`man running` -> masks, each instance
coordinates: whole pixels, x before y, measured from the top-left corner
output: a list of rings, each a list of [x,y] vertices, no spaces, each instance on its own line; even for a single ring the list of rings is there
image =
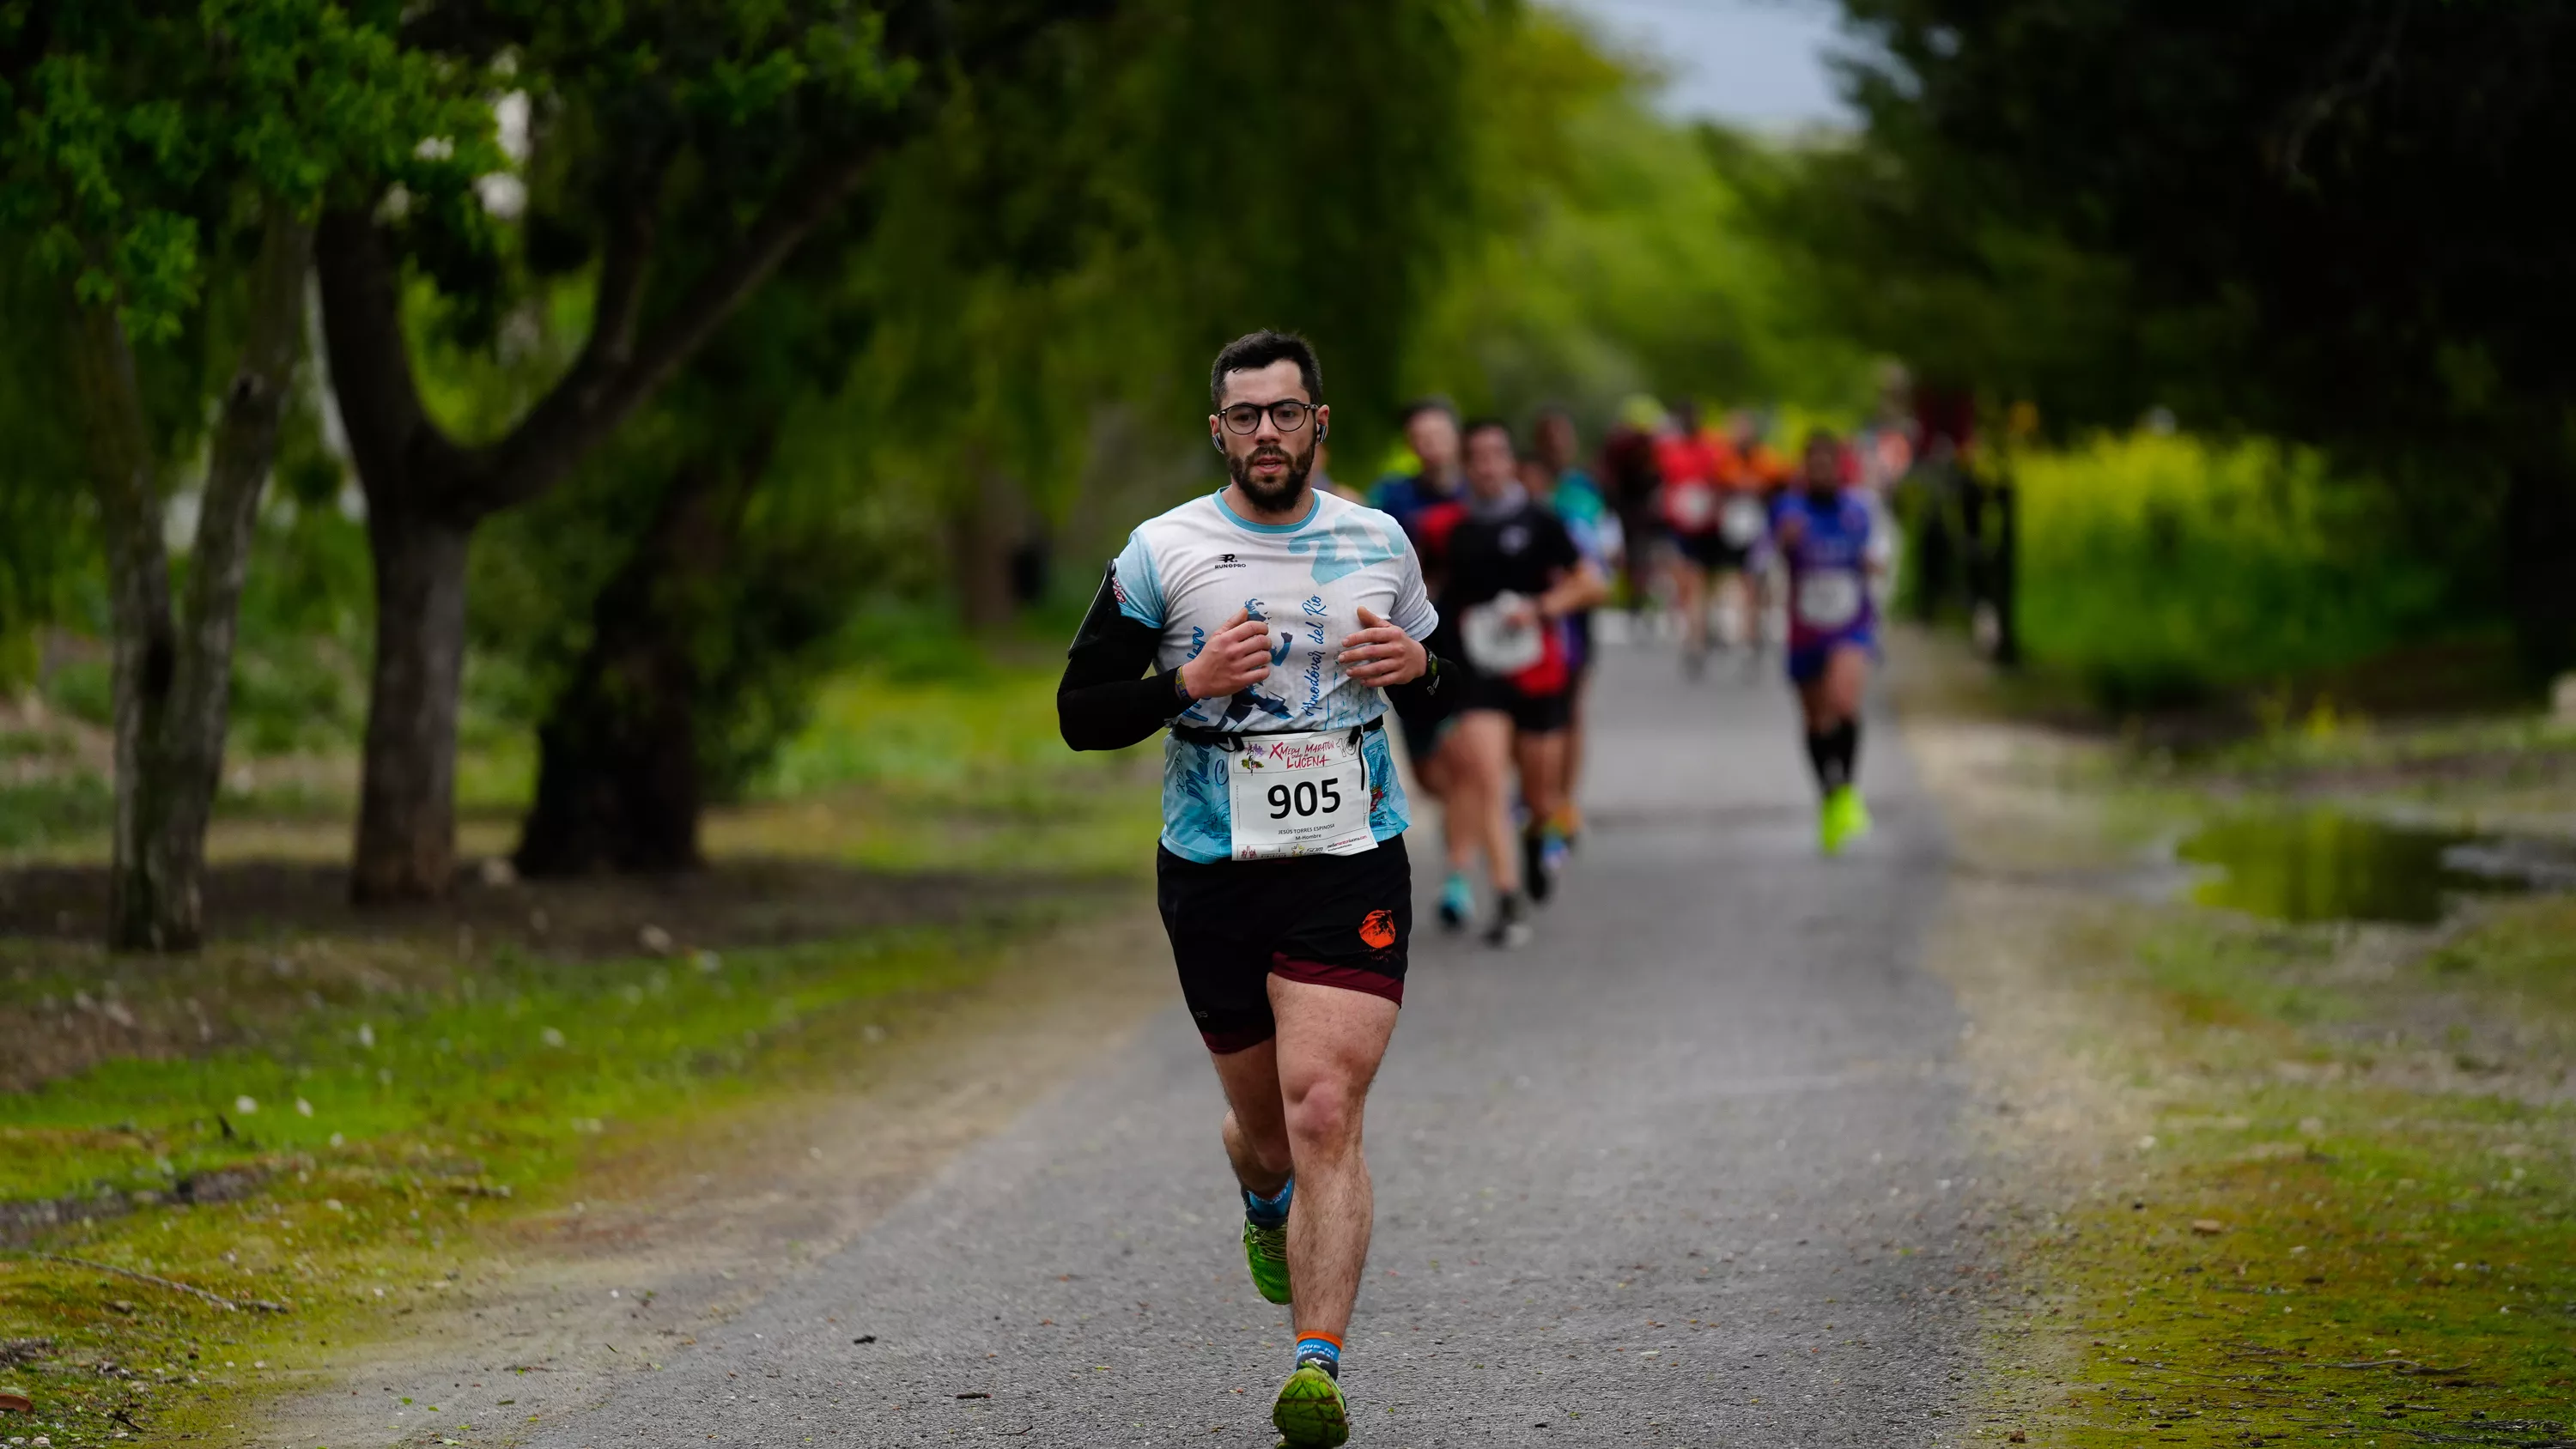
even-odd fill
[[[1674,594],[1683,625],[1682,663],[1687,676],[1695,679],[1703,672],[1709,645],[1710,584],[1734,559],[1740,567],[1741,550],[1731,549],[1724,531],[1724,482],[1735,466],[1726,435],[1701,426],[1694,405],[1685,400],[1675,406],[1669,427],[1655,438],[1655,460],[1662,480],[1661,511],[1675,554],[1673,570]]]
[[[1825,854],[1834,855],[1870,830],[1870,819],[1856,787],[1860,708],[1868,667],[1876,652],[1873,578],[1884,569],[1890,550],[1866,500],[1846,488],[1843,450],[1833,434],[1819,429],[1807,438],[1798,487],[1783,494],[1775,507],[1771,529],[1786,570],[1790,597],[1788,671],[1800,697],[1808,753],[1821,791],[1820,842]]]
[[[1607,597],[1605,577],[1577,548],[1562,521],[1522,486],[1510,430],[1499,421],[1483,420],[1466,429],[1467,514],[1449,531],[1442,609],[1453,618],[1465,660],[1456,703],[1458,717],[1447,747],[1451,892],[1463,887],[1465,868],[1480,847],[1497,900],[1487,940],[1498,947],[1523,945],[1531,934],[1523,889],[1543,901],[1563,847],[1558,831],[1573,683],[1567,619]],[[1516,762],[1528,819],[1516,852],[1507,784]]]
[[[1436,396],[1417,400],[1405,406],[1399,422],[1418,471],[1382,477],[1370,490],[1369,504],[1397,520],[1413,545],[1430,587],[1437,589],[1447,533],[1463,514],[1458,416],[1450,401]],[[1407,690],[1392,697],[1393,710],[1418,783],[1441,806],[1446,854],[1454,859],[1463,847],[1449,823],[1450,776],[1444,746],[1455,715],[1452,700]],[[1472,895],[1465,892],[1463,878],[1454,870],[1437,906],[1441,922],[1452,931],[1464,929],[1473,907]],[[1443,636],[1429,640],[1433,648],[1455,654],[1454,642]]]
[[[1761,567],[1773,501],[1793,480],[1794,469],[1763,441],[1761,419],[1749,408],[1733,410],[1720,451],[1719,547],[1713,566],[1717,606],[1729,643],[1746,647],[1749,668],[1758,669],[1765,650],[1766,606]]]
[[[1294,1305],[1294,1369],[1274,1400],[1273,1421],[1292,1449],[1329,1449],[1347,1440],[1349,1416],[1337,1373],[1372,1229],[1372,1187],[1362,1152],[1362,1109],[1402,1000],[1411,917],[1406,803],[1382,728],[1387,690],[1436,697],[1445,673],[1423,644],[1436,624],[1416,555],[1392,517],[1310,488],[1310,468],[1330,421],[1314,351],[1295,335],[1256,331],[1225,346],[1212,365],[1210,433],[1232,481],[1139,526],[1111,566],[1072,646],[1058,697],[1061,732],[1074,749],[1119,749],[1141,742],[1167,723],[1157,897],[1184,991],[1228,1103],[1221,1134],[1246,1204],[1244,1243],[1254,1285],[1269,1302]]]
[[[1425,514],[1439,506],[1458,502],[1461,498],[1459,418],[1453,405],[1444,398],[1430,396],[1405,405],[1399,424],[1418,466],[1411,474],[1391,474],[1378,480],[1369,492],[1369,505],[1391,515],[1403,526],[1420,552],[1425,541],[1419,532]]]
[[[1599,570],[1605,581],[1617,577],[1622,564],[1624,538],[1621,522],[1588,472],[1580,466],[1576,429],[1569,413],[1553,407],[1541,413],[1533,431],[1533,458],[1543,482],[1536,495],[1564,524],[1578,551]],[[1576,611],[1568,620],[1572,655],[1571,717],[1566,739],[1561,801],[1556,820],[1563,842],[1573,842],[1581,833],[1580,792],[1588,692],[1596,648],[1592,607]]]

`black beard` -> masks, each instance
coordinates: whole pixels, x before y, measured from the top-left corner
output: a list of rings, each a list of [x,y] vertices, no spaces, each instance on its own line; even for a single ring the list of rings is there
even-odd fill
[[[1229,454],[1228,467],[1233,481],[1251,503],[1265,512],[1285,512],[1305,494],[1314,459],[1314,450],[1311,445],[1302,453],[1293,453],[1283,449],[1257,449],[1254,454],[1238,458]],[[1264,485],[1255,481],[1251,471],[1252,462],[1266,454],[1283,456],[1288,464],[1287,471],[1275,485]]]

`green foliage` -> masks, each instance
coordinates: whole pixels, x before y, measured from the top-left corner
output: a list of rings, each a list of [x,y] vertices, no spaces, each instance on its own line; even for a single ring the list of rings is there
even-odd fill
[[[2036,663],[2076,676],[2115,708],[2150,705],[2350,664],[2444,625],[2453,594],[2444,574],[2411,551],[2385,495],[2333,476],[2321,455],[2258,440],[2231,444],[2142,433],[2099,437],[2072,449],[2029,454],[2014,459],[2021,509],[2019,611],[2025,649]]]
[[[1824,155],[1785,196],[1782,232],[1810,256],[1849,329],[1916,362],[1928,378],[2003,402],[2032,399],[2062,439],[2166,405],[2196,429],[2257,432],[2329,451],[2341,473],[2411,510],[2423,557],[2466,585],[2456,599],[2510,610],[2528,664],[2545,671],[2576,661],[2576,578],[2562,564],[2576,540],[2576,430],[2569,421],[2576,280],[2549,188],[2529,185],[2569,150],[2570,120],[2549,82],[2576,48],[2576,13],[2557,5],[2350,6],[2323,1],[2183,10],[2131,0],[2071,7],[2046,1],[1845,0],[1857,39],[1846,75],[1867,134]]]
[[[49,8],[41,23],[20,6],[0,13],[0,48],[37,47],[22,72],[0,74],[0,102],[11,122],[0,134],[0,227],[32,237],[35,257],[68,278],[82,303],[116,306],[130,333],[149,343],[177,339],[206,293],[210,254],[219,256],[259,198],[307,215],[332,196],[366,195],[389,182],[426,201],[456,207],[471,199],[473,178],[501,167],[488,109],[471,79],[395,43],[390,15],[355,16],[330,0],[208,0],[193,8],[109,2]]]
[[[1305,332],[1321,352],[1337,430],[1350,454],[1367,457],[1389,437],[1414,327],[1452,260],[1468,251],[1481,224],[1474,167],[1484,152],[1475,128],[1507,102],[1480,97],[1487,47],[1522,21],[1522,7],[1485,0],[1421,0],[1361,6],[1317,6],[1293,0],[1168,0],[1157,8],[1165,40],[1138,81],[1151,106],[1136,171],[1166,240],[1163,303],[1178,310],[1177,387],[1195,399],[1207,360],[1227,339],[1263,325]]]
[[[85,623],[105,612],[95,573],[97,552],[72,398],[58,358],[63,299],[39,269],[27,264],[24,248],[0,236],[0,438],[7,442],[0,450],[0,694],[34,684],[38,663],[38,631],[46,626]]]
[[[1680,128],[1649,113],[1637,79],[1607,59],[1586,35],[1542,11],[1484,36],[1473,86],[1477,224],[1464,241],[1407,356],[1406,381],[1414,391],[1448,393],[1472,410],[1520,417],[1545,404],[1567,406],[1598,436],[1626,396],[1641,392],[1725,402],[1791,402],[1846,412],[1865,396],[1867,355],[1822,324],[1797,290],[1806,278],[1764,233],[1755,203],[1777,161],[1719,132]]]

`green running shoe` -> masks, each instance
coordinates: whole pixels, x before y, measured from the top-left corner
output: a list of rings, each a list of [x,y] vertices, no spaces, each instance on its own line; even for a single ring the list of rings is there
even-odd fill
[[[1260,1295],[1271,1304],[1286,1305],[1292,1302],[1285,1226],[1266,1227],[1247,1221],[1244,1228],[1243,1241],[1251,1276]]]
[[[1299,1367],[1284,1383],[1273,1406],[1272,1421],[1282,1436],[1278,1449],[1336,1449],[1350,1437],[1345,1398],[1333,1376],[1320,1367],[1310,1364]]]
[[[1825,797],[1820,810],[1820,845],[1827,856],[1837,855],[1849,844],[1867,835],[1873,822],[1855,788],[1843,785]]]

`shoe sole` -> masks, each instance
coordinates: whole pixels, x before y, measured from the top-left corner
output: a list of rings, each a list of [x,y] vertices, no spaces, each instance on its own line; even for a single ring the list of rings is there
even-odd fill
[[[1281,1435],[1282,1449],[1338,1449],[1349,1437],[1347,1410],[1337,1388],[1317,1370],[1301,1369],[1282,1387],[1271,1414],[1274,1426]]]

